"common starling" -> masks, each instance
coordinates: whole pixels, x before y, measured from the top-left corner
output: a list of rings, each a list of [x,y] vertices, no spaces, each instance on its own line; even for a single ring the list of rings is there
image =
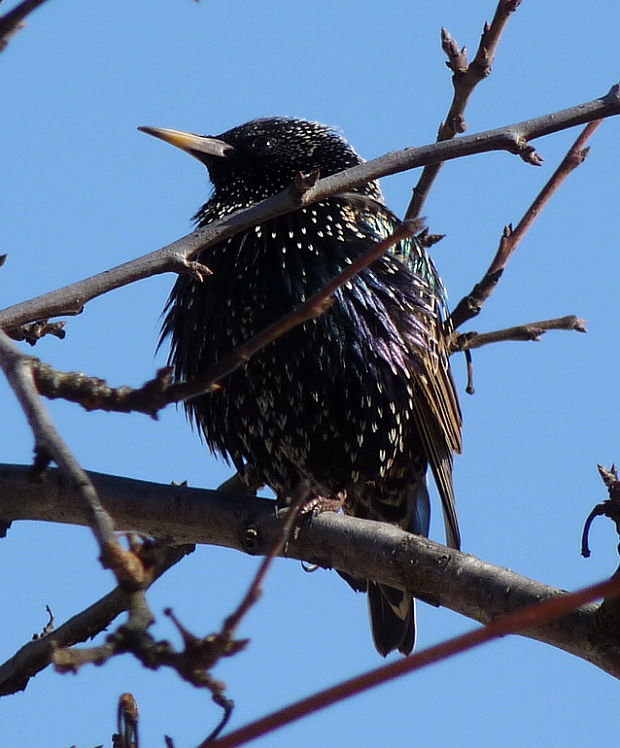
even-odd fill
[[[220,391],[190,400],[184,407],[212,451],[221,455],[245,478],[251,473],[282,498],[304,479],[320,497],[344,497],[344,511],[354,516],[389,522],[415,534],[428,535],[430,512],[425,476],[429,464],[441,497],[448,545],[459,547],[460,540],[452,482],[452,456],[460,450],[461,417],[445,343],[443,287],[430,258],[417,240],[406,240],[339,289],[329,310],[268,345],[226,379]],[[197,258],[214,272],[202,283],[183,275],[178,278],[167,303],[161,339],[171,337],[170,361],[178,379],[190,379],[308,298],[375,243],[392,233],[400,222],[385,205],[377,182],[372,182],[253,227],[202,251]],[[156,128],[140,129],[190,153],[207,167],[214,193],[194,217],[199,227],[282,191],[301,173],[319,172],[325,177],[363,162],[350,145],[328,126],[300,119],[278,117],[254,120],[214,137]],[[383,656],[396,649],[408,655],[414,647],[415,627],[412,595],[376,582],[342,575],[354,589],[367,591],[375,647]]]

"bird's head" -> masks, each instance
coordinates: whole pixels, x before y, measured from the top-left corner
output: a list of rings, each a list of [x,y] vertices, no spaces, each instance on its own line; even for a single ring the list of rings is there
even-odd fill
[[[322,124],[301,119],[273,117],[253,120],[216,136],[198,135],[182,131],[140,126],[141,131],[159,138],[184,150],[199,160],[207,167],[216,194],[239,200],[252,202],[274,195],[287,187],[299,173],[308,173],[319,170],[322,178],[363,162],[347,141],[332,129]]]

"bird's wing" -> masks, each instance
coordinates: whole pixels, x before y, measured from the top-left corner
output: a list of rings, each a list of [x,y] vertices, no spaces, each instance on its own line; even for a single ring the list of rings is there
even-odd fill
[[[414,398],[414,415],[418,431],[441,497],[448,546],[460,548],[460,534],[456,512],[452,476],[453,454],[461,451],[462,416],[450,367],[447,337],[444,320],[448,318],[445,289],[430,257],[417,239],[413,237],[394,247],[391,254],[402,262],[414,276],[415,294],[421,303],[419,311],[415,312],[419,322],[415,343],[417,366],[412,375],[417,385],[418,396]],[[359,212],[370,232],[374,232],[377,240],[385,237],[399,225],[399,219],[377,199],[363,195],[348,193],[339,197],[347,199],[353,209]]]

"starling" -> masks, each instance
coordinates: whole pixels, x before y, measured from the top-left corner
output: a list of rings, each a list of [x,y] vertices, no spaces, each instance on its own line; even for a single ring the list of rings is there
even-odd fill
[[[444,327],[445,312],[443,286],[425,249],[413,238],[403,242],[339,289],[329,310],[268,345],[226,379],[220,391],[190,400],[184,407],[212,451],[224,457],[245,480],[251,474],[282,498],[304,479],[320,497],[344,497],[344,512],[358,517],[384,521],[420,535],[429,534],[430,509],[425,477],[429,464],[441,497],[448,545],[460,547],[452,481],[452,457],[460,448],[461,416],[449,364]],[[170,362],[178,379],[193,379],[234,348],[300,304],[399,225],[399,220],[385,205],[377,182],[372,182],[253,227],[202,251],[197,258],[214,272],[202,283],[188,276],[178,277],[166,306],[162,337],[171,339]],[[275,117],[254,120],[213,137],[157,128],[140,129],[190,153],[207,167],[214,193],[194,217],[199,228],[284,190],[300,173],[333,174],[363,162],[346,140],[326,125],[300,119]],[[354,589],[367,592],[375,648],[384,656],[394,649],[408,655],[414,647],[415,625],[412,595],[395,588],[341,574]]]

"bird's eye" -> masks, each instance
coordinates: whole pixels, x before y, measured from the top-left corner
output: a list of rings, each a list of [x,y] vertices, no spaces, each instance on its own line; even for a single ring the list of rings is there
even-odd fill
[[[258,154],[265,154],[270,152],[273,148],[275,144],[274,140],[268,136],[264,135],[260,135],[252,139],[249,145],[252,151]]]

